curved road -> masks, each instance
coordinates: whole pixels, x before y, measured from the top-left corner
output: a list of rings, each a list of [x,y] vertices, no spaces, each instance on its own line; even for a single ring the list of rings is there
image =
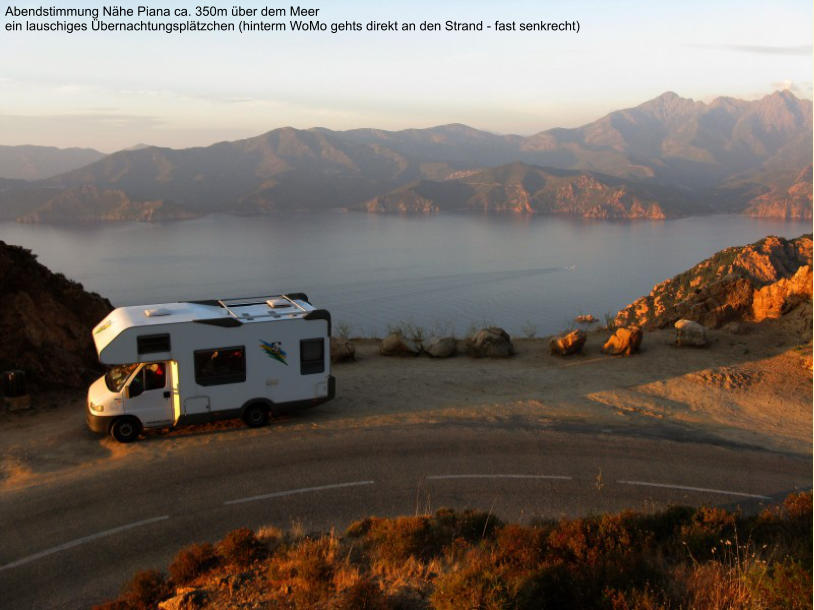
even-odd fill
[[[452,423],[338,431],[309,430],[292,438],[240,429],[223,432],[227,439],[171,453],[167,460],[130,461],[61,483],[57,482],[4,493],[0,499],[0,599],[7,608],[83,607],[113,597],[136,569],[165,568],[180,547],[193,541],[215,540],[234,527],[270,524],[286,529],[297,521],[307,530],[342,529],[355,519],[373,514],[381,516],[422,513],[444,507],[489,509],[505,520],[584,515],[590,512],[658,508],[672,503],[738,505],[751,509],[811,484],[811,459],[740,447],[629,436],[587,429],[555,430]],[[152,437],[142,443],[178,443],[176,436]]]

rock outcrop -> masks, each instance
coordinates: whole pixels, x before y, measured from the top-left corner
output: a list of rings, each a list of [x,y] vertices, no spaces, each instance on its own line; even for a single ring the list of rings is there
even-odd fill
[[[335,363],[355,360],[355,346],[351,341],[345,338],[332,336],[330,342],[331,363]]]
[[[578,216],[583,218],[624,220],[641,219],[661,220],[668,217],[707,210],[688,199],[683,192],[666,187],[636,183],[592,172],[569,171],[537,167],[518,162],[499,167],[466,172],[457,172],[442,180],[421,180],[376,197],[357,207],[371,213],[434,214],[441,212],[474,212],[494,214],[550,214]]]
[[[141,201],[133,200],[120,189],[100,189],[92,184],[61,191],[31,213],[21,216],[17,220],[23,223],[78,223],[128,221],[154,222],[158,221],[191,219],[199,215],[180,206],[166,201]]]
[[[675,342],[677,346],[686,346],[703,347],[708,344],[708,339],[706,329],[702,324],[689,320],[683,319],[675,322]]]
[[[590,324],[594,323],[598,321],[596,317],[591,314],[581,314],[575,317],[575,322],[583,324]]]
[[[422,350],[422,346],[417,341],[407,338],[400,332],[395,332],[390,334],[381,341],[379,347],[380,354],[386,356],[416,356],[420,354]]]
[[[85,292],[81,284],[68,280],[61,274],[55,274],[39,263],[29,250],[0,242],[0,366],[0,370],[19,369],[25,371],[29,389],[58,389],[83,387],[101,372],[90,331],[112,308],[112,303],[96,294]]]
[[[454,337],[448,336],[450,337],[432,337],[426,345],[425,350],[428,355],[435,358],[446,358],[454,356],[457,351],[457,341]]]
[[[642,330],[637,326],[630,326],[616,329],[614,333],[605,343],[602,348],[602,352],[611,355],[622,355],[629,356],[639,351],[643,336]]]
[[[480,358],[505,358],[514,355],[514,348],[509,334],[501,328],[497,327],[489,327],[481,330],[466,340],[467,354],[473,357]]]
[[[776,318],[791,310],[798,304],[804,301],[811,301],[812,295],[812,267],[807,264],[797,269],[792,277],[781,279],[754,291],[751,306],[751,320],[758,321],[769,318]]]
[[[555,355],[566,356],[581,352],[583,346],[586,340],[587,336],[585,332],[577,329],[552,338],[549,344],[551,354]]]
[[[791,240],[770,236],[750,245],[728,248],[719,252],[683,273],[656,285],[648,296],[640,298],[619,312],[614,320],[617,326],[635,324],[647,328],[664,328],[683,318],[697,322],[709,328],[716,328],[733,321],[760,321],[766,318],[777,317],[812,296],[812,236],[808,234]]]
[[[794,219],[812,220],[812,164],[801,172],[787,189],[775,187],[767,192],[752,199],[748,203],[744,213],[750,216],[765,218]]]

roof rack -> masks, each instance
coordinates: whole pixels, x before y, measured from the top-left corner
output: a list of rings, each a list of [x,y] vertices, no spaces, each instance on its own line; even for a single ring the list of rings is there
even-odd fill
[[[266,314],[276,318],[279,315],[271,309],[271,302],[274,300],[284,300],[289,302],[292,306],[304,312],[309,311],[292,298],[284,294],[272,295],[245,297],[239,297],[223,299],[218,299],[217,303],[227,311],[229,315],[237,319],[245,319],[246,315],[240,315],[233,310],[233,308],[261,305],[267,305],[270,311]]]

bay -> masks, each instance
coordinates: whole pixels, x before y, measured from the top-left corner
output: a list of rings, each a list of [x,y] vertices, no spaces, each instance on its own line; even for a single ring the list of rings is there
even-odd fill
[[[513,334],[550,334],[571,326],[575,315],[590,312],[601,319],[650,291],[653,285],[684,270],[724,247],[749,243],[771,234],[790,238],[811,231],[811,222],[766,220],[734,215],[703,216],[656,222],[595,222],[554,217],[507,217],[463,216],[405,217],[338,213],[281,217],[209,216],[190,221],[161,223],[124,223],[83,226],[59,226],[0,223],[0,240],[31,249],[43,264],[122,305],[306,291],[314,304],[331,310],[335,324],[349,329],[352,335],[382,335],[389,327],[407,323],[426,329],[463,334],[471,327],[487,323],[500,325]]]

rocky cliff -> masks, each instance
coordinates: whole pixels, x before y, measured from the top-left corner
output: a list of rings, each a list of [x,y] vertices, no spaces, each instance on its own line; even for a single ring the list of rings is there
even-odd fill
[[[649,295],[640,298],[619,312],[615,321],[617,325],[636,324],[649,328],[665,327],[682,318],[693,320],[710,327],[718,327],[730,321],[758,321],[779,316],[803,302],[810,304],[812,296],[812,235],[805,235],[792,240],[770,236],[750,245],[727,248],[680,274],[655,286]]]
[[[522,163],[514,163],[500,167],[452,173],[446,180],[424,180],[369,200],[361,207],[368,212],[392,213],[432,214],[440,212],[464,212],[568,215],[594,219],[663,219],[693,212],[708,211],[697,206],[676,189],[632,182],[602,174],[536,167]]]
[[[100,370],[90,331],[112,308],[112,303],[96,294],[86,292],[81,285],[51,271],[36,261],[36,257],[28,250],[0,242],[0,366],[0,370],[21,369],[26,373],[30,389],[55,389],[84,387]]]
[[[100,189],[92,185],[85,185],[80,187],[60,191],[31,213],[21,216],[17,221],[25,223],[71,223],[125,221],[138,221],[151,222],[165,220],[179,220],[200,216],[178,205],[160,200],[154,201],[134,201],[122,191],[114,189]]]
[[[749,201],[744,213],[753,217],[812,220],[812,164],[805,168],[788,188],[776,187],[765,193]]]

